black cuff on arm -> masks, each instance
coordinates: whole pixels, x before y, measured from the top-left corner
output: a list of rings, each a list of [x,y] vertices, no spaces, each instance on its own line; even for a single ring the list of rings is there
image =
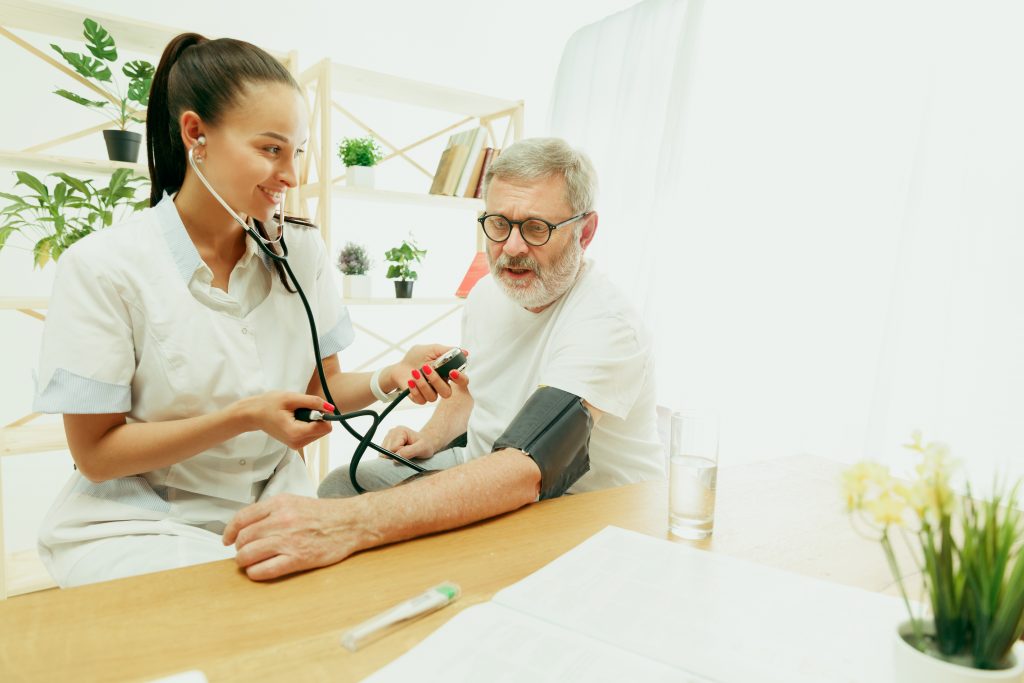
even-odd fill
[[[521,450],[534,460],[541,472],[540,500],[562,496],[589,468],[589,442],[593,421],[581,398],[553,387],[540,387],[527,401],[502,435],[494,443],[492,451],[508,448]]]

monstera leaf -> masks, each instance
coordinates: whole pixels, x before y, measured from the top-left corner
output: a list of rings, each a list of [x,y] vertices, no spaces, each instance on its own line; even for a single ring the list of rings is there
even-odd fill
[[[59,89],[54,91],[54,93],[80,105],[90,107],[102,107],[108,104],[106,100],[100,101],[87,99],[77,94],[64,89]]]
[[[87,41],[87,49],[97,58],[105,61],[112,62],[117,60],[118,55],[114,40],[107,30],[92,19],[86,18],[83,23],[84,27],[83,34]]]
[[[143,121],[128,103],[132,102],[148,107],[149,95],[155,70],[152,64],[144,60],[132,60],[123,65],[121,71],[129,80],[127,89],[116,87],[110,65],[117,60],[118,54],[114,39],[104,27],[92,19],[85,18],[83,34],[89,54],[67,51],[52,43],[51,48],[61,56],[78,74],[99,84],[101,90],[109,96],[109,101],[93,100],[65,89],[54,90],[55,94],[82,106],[98,109],[108,116],[124,131],[129,121]]]
[[[67,52],[55,44],[51,44],[51,47],[71,66],[81,75],[102,82],[112,82],[112,72],[102,61],[74,52]]]
[[[142,105],[147,106],[154,73],[155,69],[151,63],[143,60],[135,60],[126,64],[122,69],[123,73],[131,79],[127,94],[127,98]]]
[[[126,63],[122,69],[123,74],[133,80],[139,79],[148,80],[152,80],[155,70],[154,66],[146,60],[134,60]]]

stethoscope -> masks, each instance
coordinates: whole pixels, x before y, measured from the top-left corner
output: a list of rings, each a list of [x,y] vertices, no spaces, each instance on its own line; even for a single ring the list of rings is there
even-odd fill
[[[357,483],[356,472],[359,462],[368,447],[381,454],[403,464],[419,473],[426,472],[426,468],[389,450],[375,444],[372,440],[379,425],[384,419],[409,393],[409,388],[404,389],[379,415],[375,410],[366,409],[343,414],[339,411],[330,393],[322,363],[317,331],[310,305],[288,262],[288,249],[284,238],[285,206],[285,191],[281,192],[279,231],[277,238],[272,240],[264,237],[255,228],[240,217],[214,189],[200,169],[194,154],[196,148],[206,144],[205,136],[201,135],[188,151],[188,162],[199,180],[225,210],[255,242],[263,254],[274,261],[282,264],[305,309],[311,334],[317,371],[326,401],[335,406],[333,413],[322,413],[308,409],[295,410],[296,419],[307,422],[323,420],[339,422],[359,443],[354,452],[349,467],[349,473],[352,485],[359,494],[366,491]],[[465,365],[465,358],[458,349],[453,349],[441,358],[435,367],[445,380],[450,369],[458,369]],[[347,422],[350,418],[372,417],[372,424],[365,434],[360,434]],[[271,246],[279,246],[280,253],[276,252]]]

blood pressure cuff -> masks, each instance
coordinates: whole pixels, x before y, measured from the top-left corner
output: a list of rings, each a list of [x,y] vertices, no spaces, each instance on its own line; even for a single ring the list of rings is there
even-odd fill
[[[506,448],[522,450],[537,464],[541,473],[540,500],[562,496],[589,468],[589,442],[593,421],[581,398],[556,388],[543,386],[535,391],[493,446],[492,452]]]

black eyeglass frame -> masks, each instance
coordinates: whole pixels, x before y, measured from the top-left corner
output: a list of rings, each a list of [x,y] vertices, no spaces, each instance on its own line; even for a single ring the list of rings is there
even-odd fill
[[[534,246],[543,246],[548,243],[554,230],[590,215],[593,211],[585,211],[561,222],[554,224],[542,218],[532,217],[519,221],[512,221],[502,214],[496,213],[489,214],[485,213],[478,217],[477,221],[481,226],[481,228],[487,238],[493,242],[498,243],[503,243],[509,239],[514,229],[518,227],[521,237],[525,243]],[[537,221],[545,224],[548,228],[547,238],[539,244],[533,243],[526,238],[522,228],[523,224],[531,221]],[[492,217],[498,217],[506,221],[509,225],[509,231],[507,236],[503,239],[498,240],[492,237],[485,228],[485,221]]]

